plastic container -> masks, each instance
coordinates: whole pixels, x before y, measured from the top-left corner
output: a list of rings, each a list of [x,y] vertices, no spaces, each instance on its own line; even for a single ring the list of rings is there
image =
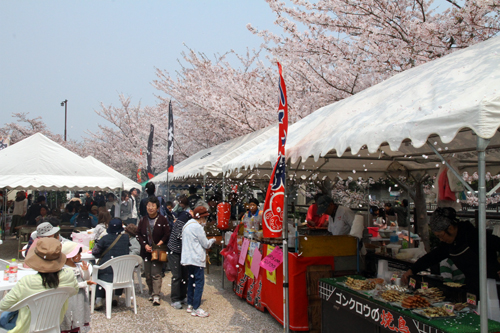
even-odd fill
[[[7,265],[4,271],[3,281],[4,279],[4,281],[8,281],[9,279],[9,275],[10,267],[11,266]]]
[[[369,233],[372,237],[379,237],[379,227],[369,227],[367,228]]]
[[[9,275],[9,283],[13,283],[17,282],[18,263],[17,263],[16,259],[12,259],[12,263],[10,264]]]

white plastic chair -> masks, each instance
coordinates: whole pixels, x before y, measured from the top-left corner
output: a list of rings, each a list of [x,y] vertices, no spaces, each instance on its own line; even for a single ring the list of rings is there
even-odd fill
[[[60,332],[61,310],[65,302],[71,295],[75,293],[75,289],[71,287],[59,287],[55,289],[51,289],[34,294],[28,297],[14,305],[6,311],[15,311],[27,306],[31,313],[31,320],[29,332],[58,333]],[[0,327],[0,333],[8,332],[8,331]]]
[[[141,274],[142,274],[141,270],[142,268],[142,264],[138,264],[134,269],[134,273],[135,272],[137,277],[140,290],[140,293],[143,294],[143,290]]]
[[[135,266],[142,263],[142,258],[135,255],[124,255],[112,259],[106,262],[102,265],[93,265],[92,281],[104,288],[106,296],[106,316],[109,320],[111,317],[111,313],[113,293],[114,289],[125,289],[126,295],[126,306],[130,306],[131,298],[133,299],[134,305],[134,313],[137,314],[137,307],[133,275]],[[112,267],[113,271],[113,282],[108,282],[98,279],[98,272],[108,267]],[[95,299],[96,285],[91,286],[92,291],[91,304],[91,313],[94,312]]]
[[[11,263],[10,261],[5,261],[7,260],[0,259],[0,270],[5,270],[6,266],[9,265],[10,267]],[[16,262],[18,263],[18,270],[22,270],[25,269],[20,262]]]
[[[0,270],[5,270],[5,269],[7,265],[11,265],[10,264],[8,261],[1,259],[0,260]]]

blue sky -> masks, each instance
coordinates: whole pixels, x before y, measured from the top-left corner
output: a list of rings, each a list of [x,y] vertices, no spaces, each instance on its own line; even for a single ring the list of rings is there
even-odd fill
[[[154,94],[158,92],[150,85],[155,78],[155,67],[173,73],[180,68],[177,61],[186,48],[183,44],[210,57],[216,53],[223,53],[232,49],[239,53],[244,53],[247,47],[256,48],[262,43],[261,39],[251,34],[245,27],[248,22],[260,29],[270,29],[278,33],[279,28],[273,25],[274,16],[264,0],[166,1],[22,1],[0,0],[0,127],[14,119],[10,116],[15,112],[29,112],[30,117],[40,116],[54,133],[64,134],[64,108],[60,104],[62,100],[68,99],[68,138],[81,140],[87,129],[96,131],[98,123],[106,122],[93,111],[100,108],[100,103],[118,105],[118,94],[131,95],[133,104],[153,105],[157,102]]]

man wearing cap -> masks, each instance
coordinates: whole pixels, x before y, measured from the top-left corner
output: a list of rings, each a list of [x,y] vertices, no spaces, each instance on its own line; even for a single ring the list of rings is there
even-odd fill
[[[334,235],[349,235],[355,215],[355,213],[350,209],[346,207],[340,206],[334,203],[332,198],[326,195],[324,195],[318,198],[317,206],[318,204],[317,215],[321,216],[323,214],[329,215],[328,230],[330,232]]]
[[[123,233],[123,222],[118,218],[112,218],[108,225],[107,235],[103,236],[95,245],[91,253],[97,258],[100,258],[99,265],[101,265],[113,258],[120,256],[129,254],[129,248],[130,244],[128,235]],[[111,267],[99,270],[98,279],[108,282],[113,282],[113,271]],[[105,289],[97,287],[96,290],[96,294],[95,309],[100,309],[103,305],[103,299],[105,296]],[[113,298],[113,305],[117,305],[119,296],[123,293],[123,289],[117,289]]]
[[[206,266],[206,250],[210,248],[215,241],[215,238],[208,240],[204,231],[203,227],[206,223],[209,213],[206,208],[202,206],[197,206],[193,212],[193,218],[184,225],[182,233],[182,243],[181,264],[187,267],[188,271],[187,301],[188,305],[187,312],[191,312],[192,316],[205,317],[209,317],[208,313],[200,308],[204,285],[204,269]]]
[[[438,246],[430,252],[418,260],[402,277],[403,282],[406,282],[410,276],[441,262],[444,259],[451,258],[455,264],[464,274],[466,287],[469,291],[479,297],[479,251],[478,230],[468,221],[459,221],[456,217],[456,210],[450,207],[438,208],[433,212],[430,220],[429,225],[434,234],[439,238],[440,242]],[[487,277],[493,279],[499,280],[500,270],[500,264],[497,259],[497,251],[500,251],[500,238],[491,234],[487,234]]]
[[[50,289],[60,287],[72,287],[72,292],[69,296],[76,295],[79,289],[77,281],[72,271],[62,269],[66,261],[66,256],[61,251],[61,244],[58,240],[50,238],[43,238],[35,245],[34,250],[27,254],[25,261],[32,269],[38,272],[38,274],[27,275],[20,279],[13,288],[0,302],[0,311],[5,311],[20,301],[34,294]],[[8,329],[12,333],[30,332],[31,314],[29,307],[24,307],[19,310],[17,319],[9,322],[12,326],[7,327],[3,323],[14,313],[8,312],[2,312],[0,320],[1,326]],[[61,322],[68,306],[67,299],[61,310]]]

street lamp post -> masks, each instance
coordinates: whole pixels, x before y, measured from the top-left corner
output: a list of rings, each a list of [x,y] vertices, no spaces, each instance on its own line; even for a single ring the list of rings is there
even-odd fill
[[[64,141],[68,140],[67,139],[67,104],[68,100],[63,100],[65,101],[61,102],[61,106],[64,106],[65,108],[65,120],[64,137]]]

